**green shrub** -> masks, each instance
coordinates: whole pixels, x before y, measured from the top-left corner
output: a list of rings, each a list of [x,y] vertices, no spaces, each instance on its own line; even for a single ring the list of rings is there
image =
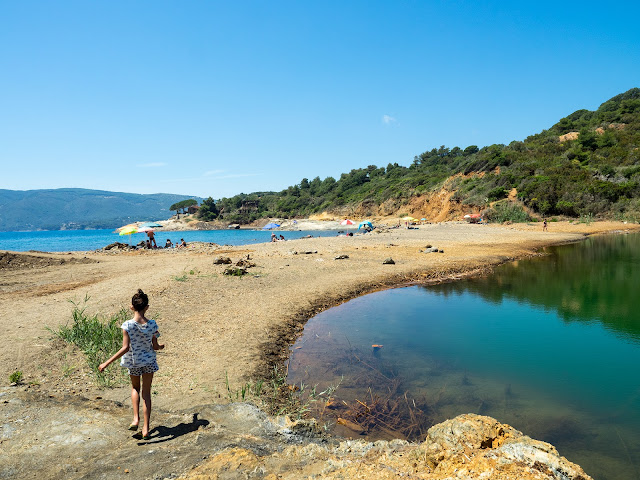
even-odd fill
[[[71,323],[59,327],[57,331],[52,331],[57,337],[70,344],[77,346],[84,354],[91,370],[96,373],[98,384],[105,386],[110,386],[117,383],[121,383],[126,377],[122,369],[111,369],[101,373],[97,371],[98,366],[109,358],[122,347],[122,333],[121,326],[129,317],[129,313],[123,308],[116,314],[103,320],[97,315],[90,316],[86,312],[86,307],[73,302],[73,306]],[[89,301],[87,296],[83,303]]]
[[[493,189],[488,192],[487,197],[489,201],[492,201],[500,199],[506,197],[507,193],[506,189],[504,187],[500,186]]]
[[[518,205],[505,201],[497,203],[485,213],[485,217],[489,220],[494,222],[501,223],[508,221],[516,223],[521,223],[529,221],[530,219],[529,215]]]

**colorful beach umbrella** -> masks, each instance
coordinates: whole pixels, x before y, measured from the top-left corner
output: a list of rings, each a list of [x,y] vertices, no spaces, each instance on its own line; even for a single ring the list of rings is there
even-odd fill
[[[121,227],[119,230],[119,235],[130,235],[134,233],[138,233],[138,227],[135,225],[126,225],[128,226]]]
[[[145,228],[159,228],[163,227],[163,225],[156,222],[142,222],[144,223],[140,224],[140,227]]]
[[[135,224],[131,224],[120,228],[119,230],[119,234],[120,236],[127,235],[129,236],[129,244],[131,244],[131,235],[135,233],[138,233],[138,228]]]
[[[280,227],[280,225],[275,223],[269,223],[263,227],[261,229],[268,230]]]
[[[373,228],[373,224],[369,221],[362,221],[358,226],[358,230],[366,225],[371,228]]]
[[[355,222],[349,219],[345,219],[339,224],[343,226],[355,225]]]

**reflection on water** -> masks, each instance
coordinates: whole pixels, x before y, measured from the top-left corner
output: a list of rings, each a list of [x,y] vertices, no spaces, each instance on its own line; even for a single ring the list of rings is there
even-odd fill
[[[501,266],[492,276],[433,287],[435,291],[444,294],[467,291],[475,293],[492,302],[499,303],[504,299],[512,299],[553,310],[566,321],[590,321],[597,319],[607,328],[622,333],[624,337],[640,340],[640,323],[634,315],[637,306],[634,301],[637,287],[640,282],[640,235],[634,234],[591,238],[579,244],[548,249],[550,256],[543,261],[535,259],[515,262]]]
[[[640,479],[640,386],[636,369],[640,362],[640,321],[632,305],[640,246],[638,234],[590,239],[581,244],[550,249],[548,257],[506,265],[489,277],[427,288],[413,287],[380,292],[362,297],[320,314],[309,321],[304,334],[292,350],[288,379],[293,383],[318,384],[318,391],[340,383],[330,402],[313,402],[316,417],[336,423],[335,432],[348,436],[367,435],[371,439],[399,437],[421,440],[430,425],[469,411],[494,417],[534,437],[554,444],[564,456],[584,467],[595,479]]]

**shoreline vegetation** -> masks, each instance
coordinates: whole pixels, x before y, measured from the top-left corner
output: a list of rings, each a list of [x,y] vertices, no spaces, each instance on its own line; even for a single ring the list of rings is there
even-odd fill
[[[578,241],[594,234],[622,234],[640,231],[640,225],[617,222],[550,222],[548,231],[542,232],[542,224],[484,225],[451,222],[421,225],[414,229],[379,228],[366,235],[321,237],[232,247],[209,244],[190,245],[187,249],[162,250],[37,253],[14,253],[15,260],[2,264],[2,281],[0,285],[0,321],[5,334],[0,341],[0,374],[5,380],[19,370],[22,383],[51,396],[70,395],[128,404],[128,387],[100,388],[80,351],[53,339],[44,327],[55,330],[69,323],[73,302],[87,300],[83,307],[88,315],[111,315],[120,311],[137,287],[149,293],[154,308],[148,314],[157,320],[167,347],[159,356],[160,370],[154,380],[154,408],[168,412],[187,411],[200,405],[228,403],[230,391],[237,391],[249,382],[268,379],[274,368],[284,368],[291,347],[309,319],[315,314],[356,297],[383,289],[412,284],[430,284],[490,273],[497,264],[543,254],[545,247]],[[225,274],[229,266],[243,270],[247,274]],[[443,252],[427,252],[428,244]],[[217,262],[227,256],[233,265]],[[383,264],[388,257],[396,263]],[[300,229],[312,229],[305,223]]]

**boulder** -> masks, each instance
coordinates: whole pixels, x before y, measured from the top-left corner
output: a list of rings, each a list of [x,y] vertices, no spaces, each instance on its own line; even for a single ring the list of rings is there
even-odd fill
[[[242,276],[248,273],[246,269],[241,267],[229,267],[224,270],[224,275],[235,276]]]
[[[555,447],[548,443],[532,439],[509,425],[501,423],[490,417],[473,414],[464,414],[431,427],[423,444],[427,463],[437,478],[481,478],[480,471],[490,475],[486,478],[521,478],[565,480],[586,480],[590,478],[582,468],[559,455]]]
[[[386,265],[389,264],[395,264],[395,262],[391,257],[387,257],[382,263]]]
[[[232,260],[228,257],[217,257],[213,262],[213,264],[217,265],[224,264],[232,264]]]

